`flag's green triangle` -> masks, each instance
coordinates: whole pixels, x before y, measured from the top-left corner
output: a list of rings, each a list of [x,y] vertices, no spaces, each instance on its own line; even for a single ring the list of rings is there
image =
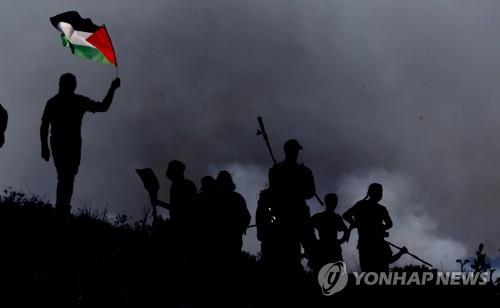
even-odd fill
[[[66,47],[69,43],[68,39],[67,38],[64,34],[61,34],[62,43],[63,47]]]

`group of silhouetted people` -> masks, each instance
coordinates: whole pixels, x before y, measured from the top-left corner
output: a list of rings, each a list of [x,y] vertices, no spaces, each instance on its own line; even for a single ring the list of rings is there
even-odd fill
[[[261,250],[263,261],[272,268],[293,271],[302,269],[301,259],[304,254],[309,260],[309,264],[316,273],[325,264],[343,260],[341,245],[349,240],[350,232],[357,228],[359,237],[358,244],[361,270],[367,272],[380,272],[389,270],[389,264],[394,262],[407,252],[406,248],[401,249],[398,253],[394,254],[385,239],[388,235],[388,230],[394,225],[386,208],[379,203],[383,192],[382,185],[374,183],[369,186],[367,196],[356,204],[341,216],[335,212],[339,197],[333,193],[326,194],[324,202],[325,211],[311,216],[306,200],[316,196],[314,180],[311,170],[302,164],[298,163],[298,155],[302,147],[297,140],[291,139],[284,144],[285,160],[273,166],[269,172],[269,187],[261,192],[256,215],[258,238],[261,242]],[[344,233],[340,239],[339,233]],[[349,224],[348,228],[344,220]]]
[[[206,301],[210,297],[217,297],[221,289],[226,291],[233,288],[232,292],[243,291],[237,288],[241,278],[239,270],[241,269],[243,237],[249,225],[251,218],[245,200],[236,190],[236,186],[230,173],[225,170],[220,171],[215,178],[211,176],[204,176],[201,180],[201,185],[198,190],[194,182],[185,177],[186,165],[180,161],[174,160],[169,162],[166,172],[167,179],[171,181],[169,202],[163,201],[154,195],[151,201],[153,205],[167,209],[169,213],[169,220],[159,219],[153,221],[153,232],[161,236],[157,237],[160,253],[166,253],[171,257],[177,268],[176,275],[182,276],[179,281],[185,280],[189,289],[193,289],[200,295],[196,298],[202,298]],[[173,249],[167,252],[162,251],[163,235],[168,236]],[[209,284],[199,288],[200,281],[210,280]]]
[[[202,177],[200,190],[198,190],[193,182],[184,176],[186,166],[178,160],[173,160],[168,165],[166,173],[167,178],[171,181],[169,203],[158,199],[152,201],[155,206],[159,206],[169,210],[170,222],[177,238],[178,248],[182,258],[190,260],[197,260],[201,255],[205,259],[215,255],[217,260],[225,260],[230,263],[238,261],[243,242],[242,238],[248,228],[251,218],[245,200],[236,190],[231,174],[227,170],[220,171],[216,178],[209,176]]]
[[[394,255],[385,240],[392,225],[392,221],[386,208],[378,203],[382,198],[382,185],[375,183],[370,185],[366,198],[357,203],[342,216],[335,212],[339,197],[332,193],[325,195],[325,211],[311,216],[306,201],[317,195],[313,174],[310,169],[298,162],[299,151],[303,148],[297,140],[291,139],[284,144],[285,159],[270,168],[268,178],[268,187],[260,193],[256,215],[257,235],[261,243],[261,254],[263,262],[271,267],[289,270],[300,270],[303,254],[307,257],[312,268],[317,271],[323,264],[342,260],[342,243],[348,241],[351,230],[357,228],[359,236],[358,246],[360,257],[360,266],[363,271],[386,271],[390,263],[405,253],[405,249]],[[157,199],[151,201],[156,205],[169,210],[170,220],[177,235],[179,250],[192,257],[201,251],[218,251],[218,260],[228,256],[235,259],[241,251],[242,239],[250,222],[250,216],[244,198],[235,191],[236,187],[229,172],[221,170],[216,179],[209,176],[202,178],[200,191],[194,183],[184,177],[185,166],[182,162],[175,160],[169,163],[166,175],[171,182],[169,203]],[[74,180],[80,164],[82,143],[81,132],[82,119],[86,112],[104,112],[109,109],[116,89],[120,88],[120,78],[114,80],[102,102],[96,102],[84,96],[75,94],[77,84],[75,76],[68,73],[60,77],[58,93],[48,101],[43,114],[40,132],[43,160],[49,160],[52,155],[58,176],[56,210],[67,215],[70,211]],[[0,113],[0,131],[6,127],[6,112],[1,108]],[[338,233],[344,233],[339,240]]]
[[[331,192],[324,197],[325,211],[311,216],[306,200],[317,197],[313,172],[298,160],[299,153],[303,148],[297,140],[291,139],[284,144],[285,159],[269,168],[268,187],[260,193],[256,214],[257,237],[261,244],[262,262],[272,270],[301,271],[303,255],[307,257],[311,268],[317,272],[324,264],[343,260],[341,245],[348,240],[352,230],[357,228],[359,237],[358,244],[361,271],[387,271],[390,264],[407,252],[406,247],[394,254],[385,239],[393,223],[386,208],[379,203],[383,194],[382,186],[377,183],[370,184],[366,197],[347,210],[342,216],[335,212],[338,202],[338,196]],[[202,178],[199,191],[193,182],[184,176],[186,167],[181,161],[175,160],[168,164],[166,175],[171,182],[169,202],[164,202],[156,197],[151,200],[153,204],[167,209],[181,259],[195,260],[202,255],[211,255],[216,260],[233,264],[241,254],[243,239],[251,219],[245,200],[236,190],[236,186],[229,171],[220,171],[216,178],[208,176]],[[58,178],[56,208],[59,213],[66,215],[70,213],[74,181],[80,165],[82,144],[81,129],[83,117],[86,112],[104,112],[109,109],[115,92],[120,86],[120,78],[114,80],[102,102],[97,102],[75,93],[77,84],[75,75],[67,73],[60,77],[58,93],[47,102],[43,115],[40,132],[43,159],[47,161],[53,156]],[[4,108],[0,106],[0,147],[4,142],[8,116]]]

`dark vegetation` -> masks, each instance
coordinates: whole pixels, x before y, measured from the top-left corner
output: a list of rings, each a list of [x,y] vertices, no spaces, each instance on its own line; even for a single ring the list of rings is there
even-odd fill
[[[164,221],[153,227],[144,220],[131,224],[124,214],[109,220],[104,213],[81,211],[75,215],[60,217],[48,202],[38,196],[30,196],[7,189],[0,201],[0,235],[1,245],[0,262],[1,302],[29,303],[39,305],[43,303],[120,305],[127,304],[146,306],[161,305],[167,307],[333,307],[342,304],[359,305],[369,303],[374,305],[399,306],[406,304],[470,304],[497,307],[500,302],[499,285],[471,287],[356,287],[351,284],[342,292],[330,297],[323,297],[312,274],[290,275],[285,274],[273,275],[266,271],[255,256],[243,254],[238,264],[226,264],[211,256],[217,252],[204,252],[200,258],[189,263],[179,257],[175,250],[175,234],[169,232],[169,221]],[[424,267],[412,266],[393,270],[422,273],[430,270]]]

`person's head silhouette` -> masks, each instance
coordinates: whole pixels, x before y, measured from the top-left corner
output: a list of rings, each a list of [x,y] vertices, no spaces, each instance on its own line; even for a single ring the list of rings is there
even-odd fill
[[[216,181],[219,188],[222,192],[234,191],[236,187],[234,183],[231,175],[228,171],[224,170],[220,171],[217,177]]]
[[[328,193],[325,197],[325,202],[326,210],[329,212],[334,212],[337,206],[338,202],[338,198],[337,194],[333,193]]]
[[[172,160],[168,165],[166,173],[167,178],[171,180],[171,181],[175,181],[184,179],[184,173],[186,166],[180,161],[176,160]]]
[[[382,199],[383,193],[383,188],[381,184],[377,183],[373,183],[369,185],[368,189],[367,196],[371,201],[378,202]]]
[[[284,147],[285,156],[287,161],[291,161],[293,162],[297,161],[299,152],[303,148],[300,144],[296,139],[290,139],[285,142]]]
[[[72,94],[75,92],[77,85],[76,77],[73,74],[69,73],[64,73],[66,74],[61,75],[59,81],[59,93],[62,94]]]
[[[211,176],[204,176],[201,180],[201,184],[200,191],[207,193],[214,192],[212,191],[216,190],[216,180]]]

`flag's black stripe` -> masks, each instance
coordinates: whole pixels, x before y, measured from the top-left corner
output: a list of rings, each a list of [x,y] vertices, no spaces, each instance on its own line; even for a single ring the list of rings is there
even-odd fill
[[[71,24],[75,30],[79,31],[88,32],[94,33],[99,27],[92,22],[91,19],[83,19],[78,12],[74,11],[69,11],[64,13],[59,14],[50,18],[52,25],[57,28],[59,22],[65,22]]]

